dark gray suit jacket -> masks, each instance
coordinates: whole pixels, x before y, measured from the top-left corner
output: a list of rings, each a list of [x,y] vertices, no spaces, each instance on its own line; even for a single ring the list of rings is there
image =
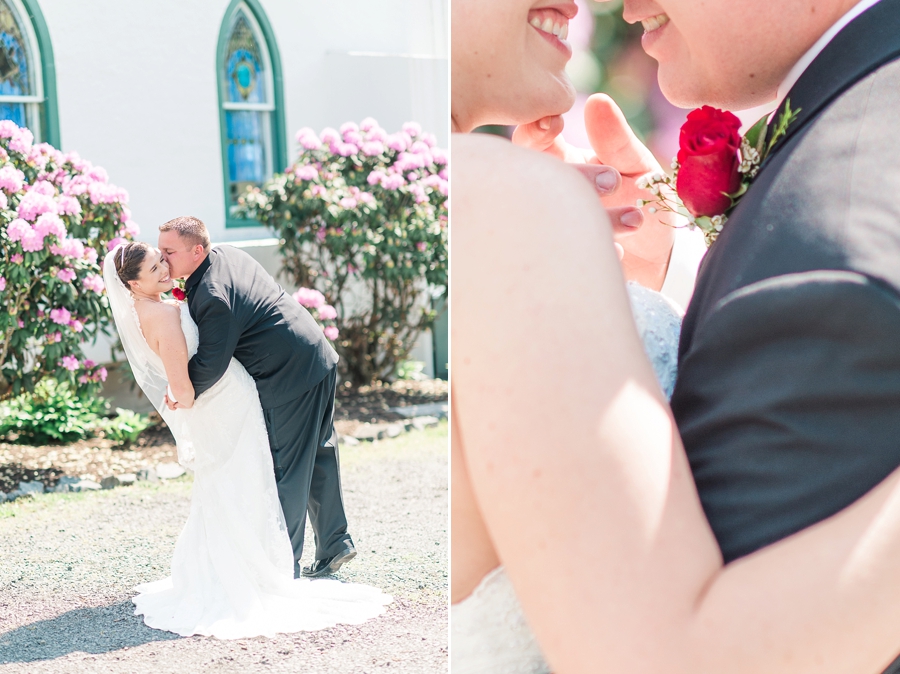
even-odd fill
[[[212,249],[208,257],[187,280],[185,286],[190,313],[199,328],[199,349],[189,362],[189,374],[197,396],[205,392],[222,377],[234,356],[256,381],[262,407],[266,409],[277,407],[297,398],[323,380],[336,365],[338,356],[309,312],[281,288],[259,263],[246,253],[231,246],[221,245]]]
[[[679,374],[671,402],[705,511],[727,562],[739,558],[839,512],[871,489],[900,464],[900,60],[900,0],[882,0],[845,27],[810,65],[788,94],[792,108],[802,110],[728,220],[704,260],[684,322],[679,355]],[[900,657],[886,671],[900,673]]]

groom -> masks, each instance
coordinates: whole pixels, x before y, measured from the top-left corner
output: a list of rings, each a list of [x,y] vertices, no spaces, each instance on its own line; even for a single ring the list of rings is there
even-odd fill
[[[185,290],[191,317],[199,327],[199,347],[187,367],[197,398],[212,387],[225,372],[234,356],[255,380],[267,427],[278,492],[294,552],[294,576],[320,576],[333,573],[357,554],[347,530],[340,479],[337,438],[333,424],[337,355],[310,314],[286,293],[262,267],[246,253],[230,246],[211,248],[209,234],[203,222],[193,217],[179,217],[160,226],[159,247],[169,265],[171,278],[186,278]],[[316,552],[314,565],[300,569],[307,509],[315,536]],[[167,401],[170,408],[176,409],[178,404]]]
[[[705,104],[737,111],[771,103],[779,115],[787,106],[800,111],[729,218],[704,259],[683,325],[679,358],[679,375],[671,402],[701,499],[726,561],[732,561],[808,527],[848,507],[900,465],[900,149],[900,0],[708,0],[624,0],[624,19],[645,24],[644,49],[659,62],[660,87],[669,99],[686,108]],[[900,658],[886,672],[900,672]]]

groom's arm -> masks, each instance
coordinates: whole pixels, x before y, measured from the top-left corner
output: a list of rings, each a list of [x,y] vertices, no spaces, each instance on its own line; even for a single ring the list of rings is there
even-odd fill
[[[188,362],[188,372],[197,397],[213,386],[225,373],[233,356],[240,334],[230,307],[221,298],[211,297],[198,303],[194,308],[194,317],[199,329],[199,343],[197,352]]]
[[[900,297],[893,288],[856,272],[814,271],[778,276],[746,286],[722,298],[698,328],[681,360],[672,405],[704,508],[727,562],[798,532],[842,510],[869,491],[900,464]]]

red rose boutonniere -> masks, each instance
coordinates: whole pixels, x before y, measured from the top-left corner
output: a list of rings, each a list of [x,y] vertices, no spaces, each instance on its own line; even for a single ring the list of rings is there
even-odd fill
[[[786,133],[788,125],[794,121],[800,110],[792,111],[787,100],[785,110],[777,120],[771,138],[767,139],[767,117],[762,118],[742,138],[739,133],[740,120],[731,113],[706,106],[690,112],[680,132],[679,151],[672,165],[674,175],[655,174],[642,178],[637,186],[646,189],[654,195],[653,199],[639,200],[637,205],[655,204],[649,211],[663,210],[677,213],[687,218],[689,228],[700,227],[708,246],[712,244],[722,230],[729,213],[749,187],[766,157],[779,138]]]
[[[172,289],[172,294],[175,299],[179,301],[184,301],[186,298],[186,294],[182,287],[178,286],[176,281],[176,285]]]

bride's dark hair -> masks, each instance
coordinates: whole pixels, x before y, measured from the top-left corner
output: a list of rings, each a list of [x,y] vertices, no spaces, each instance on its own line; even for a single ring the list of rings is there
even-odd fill
[[[125,286],[129,288],[129,281],[138,279],[143,261],[150,248],[149,244],[142,242],[137,242],[133,241],[126,244],[121,248],[116,250],[116,254],[114,259],[116,271],[120,279]]]

